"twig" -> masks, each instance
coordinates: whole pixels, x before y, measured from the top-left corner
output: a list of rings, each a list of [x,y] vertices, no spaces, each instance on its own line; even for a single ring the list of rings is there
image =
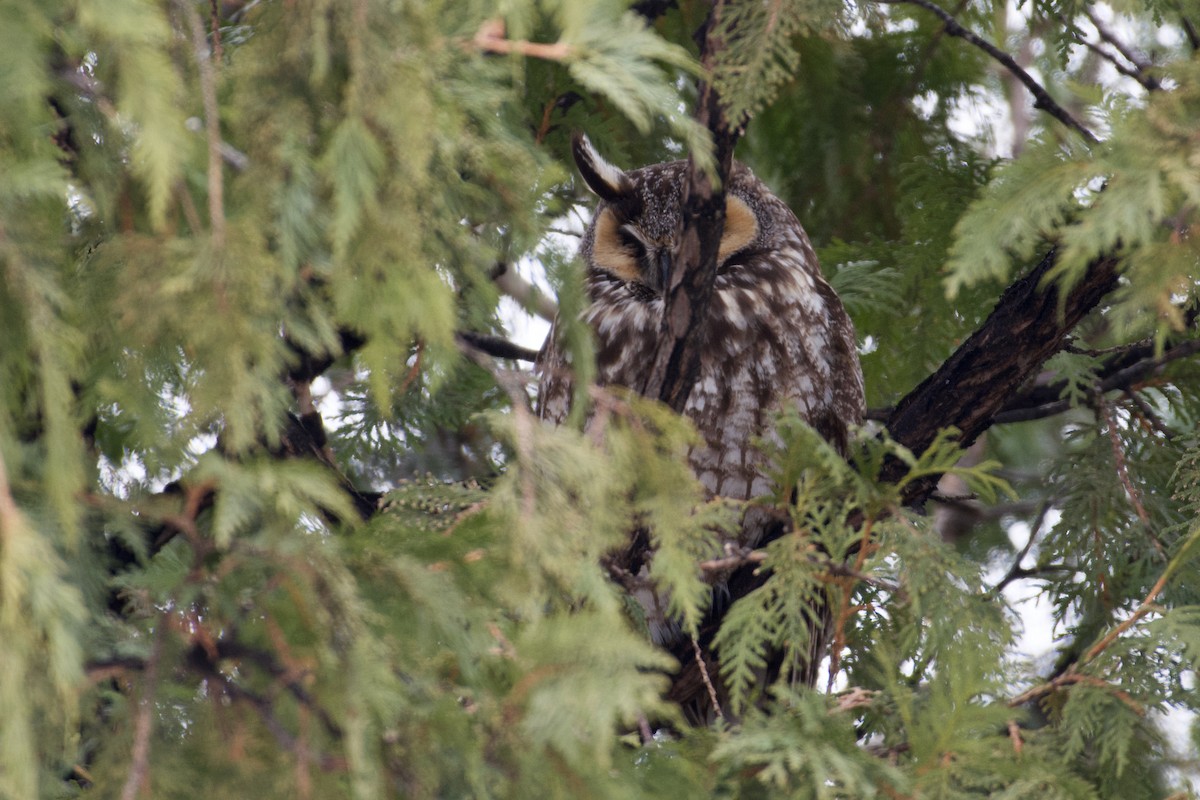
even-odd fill
[[[223,50],[220,32],[220,15],[219,0],[210,0],[210,18],[211,34],[213,45],[213,56],[214,60],[219,61],[223,59]]]
[[[874,576],[843,563],[827,558],[808,556],[808,561],[824,570],[831,576],[842,578],[850,578],[886,591],[900,598],[907,596],[903,586],[888,580]],[[758,549],[700,562],[697,566],[704,573],[723,573],[748,564],[761,564],[767,560],[766,550]]]
[[[202,20],[192,4],[183,0],[175,0],[175,5],[185,17],[190,28],[197,65],[205,119],[208,153],[208,195],[210,223],[213,247],[218,253],[224,249],[225,237],[225,221],[223,195],[222,150],[219,111],[216,90],[216,75]]]
[[[1112,54],[1105,50],[1097,44],[1082,38],[1076,38],[1077,42],[1107,62],[1120,73],[1136,81],[1148,91],[1155,91],[1161,88],[1159,81],[1154,77],[1143,74],[1139,69],[1125,65]]]
[[[477,364],[492,374],[497,383],[510,397],[513,412],[514,440],[519,469],[522,500],[521,511],[524,522],[531,520],[536,510],[536,488],[533,481],[533,460],[532,443],[534,428],[537,422],[529,407],[529,399],[524,387],[524,382],[515,371],[497,367],[485,353],[459,337],[456,341],[461,352]]]
[[[1122,393],[1137,409],[1140,413],[1144,424],[1163,437],[1167,441],[1172,441],[1175,437],[1141,395],[1129,389],[1123,389]]]
[[[399,396],[406,394],[420,373],[421,369],[422,358],[425,348],[425,344],[423,340],[418,340],[412,362],[400,385],[396,390],[396,394]]]
[[[1100,678],[1079,673],[1079,669],[1094,660],[1119,638],[1149,613],[1161,610],[1155,601],[1174,572],[1179,562],[1175,560],[1170,562],[1140,604],[1128,618],[1117,625],[1086,651],[1080,659],[1073,663],[1063,672],[1050,680],[1029,689],[1009,701],[1009,707],[1016,707],[1046,695],[1066,685],[1081,683],[1101,687],[1111,692],[1139,715],[1144,715],[1145,709],[1125,692],[1116,688]]]
[[[325,772],[340,772],[348,768],[344,758],[327,754],[317,754],[307,750],[279,719],[270,700],[266,697],[238,685],[222,672],[214,670],[209,674],[221,687],[230,699],[246,702],[257,711],[264,726],[280,746],[299,757],[305,757],[309,763],[315,762]]]
[[[505,24],[502,19],[494,18],[483,23],[471,42],[476,47],[483,51],[501,54],[514,54],[554,61],[564,61],[570,58],[574,52],[570,46],[562,42],[549,44],[532,42],[524,40],[510,40],[505,38]]]
[[[1083,12],[1094,27],[1102,40],[1110,45],[1120,53],[1129,63],[1134,65],[1138,70],[1143,72],[1153,67],[1152,63],[1119,40],[1096,15],[1093,8],[1084,5]]]
[[[458,331],[455,335],[458,340],[474,349],[494,358],[532,362],[537,361],[538,351],[526,348],[501,337],[488,334],[483,334],[470,331]]]
[[[1008,54],[960,24],[953,16],[930,0],[877,0],[882,3],[891,4],[908,3],[922,7],[938,16],[944,22],[946,33],[964,40],[987,53],[1013,74],[1031,93],[1035,98],[1034,107],[1045,111],[1067,126],[1076,130],[1090,143],[1098,143],[1098,139],[1090,130],[1077,120],[1064,108],[1057,103],[1041,85]]]
[[[553,322],[558,312],[558,307],[554,300],[522,276],[508,264],[500,263],[492,270],[492,280],[503,293],[515,300],[528,310],[547,321]]]
[[[725,717],[719,702],[715,688],[708,673],[707,667],[698,640],[693,636],[691,640],[694,655],[701,678],[706,688],[715,713],[720,718]]]
[[[250,663],[257,666],[277,681],[304,707],[316,716],[329,736],[340,740],[344,735],[340,725],[303,684],[307,675],[290,671],[274,653],[227,638],[218,639],[213,643],[216,649],[215,657],[209,654],[203,645],[193,638],[192,645],[185,655],[185,661],[207,673],[218,674],[217,664],[222,660],[233,660],[239,662],[240,668],[245,670]]]
[[[879,694],[877,690],[871,690],[860,687],[853,687],[837,695],[835,705],[829,713],[843,713],[872,705]]]
[[[1098,391],[1105,393],[1117,389],[1123,389],[1139,381],[1170,363],[1200,353],[1200,340],[1189,340],[1165,352],[1159,357],[1149,357],[1119,369],[1102,378],[1097,385]],[[994,422],[998,424],[1035,420],[1057,415],[1070,409],[1072,405],[1069,400],[1061,399],[1029,407],[1022,407],[1018,404],[1012,404],[995,415]]]
[[[852,614],[862,610],[863,606],[850,604],[856,583],[854,576],[860,575],[868,557],[877,547],[871,540],[874,518],[868,517],[863,523],[859,546],[853,569],[846,569],[851,574],[836,577],[831,580],[842,590],[842,596],[833,625],[833,642],[830,651],[830,661],[828,675],[827,691],[831,691],[837,674],[840,668],[840,655],[846,640],[845,627]]]
[[[185,182],[181,179],[176,186],[176,192],[186,221],[193,234],[199,236],[203,228],[203,224],[201,220],[197,209]]]
[[[1167,581],[1174,570],[1169,565],[1131,616],[1116,626],[1084,654],[1078,665],[1086,664],[1093,660],[1117,639],[1121,635],[1128,630],[1146,615],[1159,608],[1154,602],[1165,587]]]
[[[704,572],[724,572],[748,564],[764,562],[767,557],[766,550],[754,550],[744,553],[738,553],[720,558],[703,561],[698,564],[699,569]]]
[[[643,745],[650,745],[653,741],[653,733],[648,720],[644,714],[638,713],[638,726]]]
[[[890,593],[896,600],[903,602],[908,598],[907,592],[903,586],[897,583],[862,572],[842,563],[827,559],[823,560],[812,558],[811,560],[817,563],[833,576],[850,578]]]
[[[1107,691],[1123,703],[1139,716],[1145,716],[1145,708],[1127,692],[1118,688],[1098,677],[1079,673],[1072,670],[1066,672],[1043,684],[1033,687],[1009,701],[1008,705],[1014,708],[1037,699],[1065,686],[1077,684],[1084,684]]]
[[[1014,753],[1021,756],[1021,750],[1025,748],[1025,743],[1021,738],[1021,727],[1014,718],[1008,721],[1008,737],[1012,744]]]
[[[1165,552],[1162,545],[1153,533],[1152,525],[1139,493],[1133,484],[1127,466],[1124,447],[1120,440],[1114,416],[1108,403],[1098,394],[1096,398],[1097,407],[1104,423],[1112,446],[1116,470],[1120,481],[1139,519],[1149,532],[1151,540],[1160,556]]]
[[[148,777],[151,737],[153,727],[155,699],[158,676],[158,668],[168,624],[169,611],[164,611],[159,615],[152,638],[150,651],[143,676],[143,685],[134,719],[134,734],[130,769],[121,794],[121,800],[135,800]]]
[[[1011,567],[1003,578],[996,585],[991,591],[997,595],[1002,589],[1024,572],[1020,566],[1022,562],[1030,551],[1053,504],[1051,499],[1043,502],[1031,527],[1028,539],[1016,556]]]

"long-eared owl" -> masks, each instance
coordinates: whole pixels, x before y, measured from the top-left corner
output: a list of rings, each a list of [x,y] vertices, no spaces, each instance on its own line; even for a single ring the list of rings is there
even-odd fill
[[[853,326],[834,290],[823,277],[807,235],[792,211],[745,166],[736,161],[726,184],[726,215],[699,370],[684,410],[704,439],[689,455],[691,466],[709,493],[737,499],[758,497],[770,490],[763,457],[752,444],[757,437],[772,437],[771,420],[778,410],[797,407],[805,420],[844,453],[849,428],[861,422],[864,411],[863,382]],[[678,161],[625,171],[604,160],[585,137],[576,137],[573,153],[582,178],[601,201],[584,235],[581,250],[590,302],[583,316],[596,335],[598,384],[640,388],[653,361],[663,315],[664,287],[668,286],[682,224],[681,207],[688,162]],[[539,414],[559,422],[567,415],[571,394],[569,370],[552,329],[540,356]]]

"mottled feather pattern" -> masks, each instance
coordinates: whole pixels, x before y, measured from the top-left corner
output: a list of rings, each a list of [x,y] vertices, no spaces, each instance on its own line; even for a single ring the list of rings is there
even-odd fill
[[[849,427],[862,421],[863,388],[853,327],[835,293],[821,274],[813,249],[795,215],[744,166],[736,163],[727,191],[750,207],[758,224],[757,235],[719,265],[698,376],[685,409],[706,443],[690,452],[690,463],[709,493],[740,499],[758,497],[770,490],[763,457],[752,444],[755,437],[771,436],[770,421],[778,410],[797,406],[805,419],[841,450],[845,449]],[[591,303],[583,315],[597,339],[597,381],[603,385],[641,386],[653,358],[661,325],[663,298],[640,281],[628,281],[593,262],[598,227],[593,223],[585,234],[580,254],[587,265],[586,286]],[[636,226],[638,239],[672,248],[681,228],[681,190],[685,180],[686,162],[674,162],[628,171],[637,213],[626,225]],[[542,417],[560,422],[570,409],[570,374],[552,330],[540,360],[539,406]],[[597,216],[614,204],[602,201]]]

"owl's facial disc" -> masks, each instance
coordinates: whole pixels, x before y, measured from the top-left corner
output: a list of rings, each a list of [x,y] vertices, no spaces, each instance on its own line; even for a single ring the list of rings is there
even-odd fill
[[[655,288],[654,270],[646,269],[652,260],[651,253],[657,249],[644,241],[639,230],[630,223],[625,223],[612,208],[603,208],[596,219],[593,252],[593,259],[596,266],[624,281],[642,284]]]
[[[624,221],[627,217],[619,207],[604,207],[596,217],[593,256],[595,266],[626,282],[640,284],[660,295],[669,285],[676,241],[650,241],[634,223]],[[718,253],[718,265],[723,266],[727,260],[750,245],[759,233],[757,219],[752,209],[741,198],[731,195],[726,199],[726,218]]]
[[[753,211],[745,202],[735,195],[728,195],[726,199],[725,221],[718,253],[718,265],[723,265],[731,256],[744,249],[754,241],[759,231],[757,219]]]

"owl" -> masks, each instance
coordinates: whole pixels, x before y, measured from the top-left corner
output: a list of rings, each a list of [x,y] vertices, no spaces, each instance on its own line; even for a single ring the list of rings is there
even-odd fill
[[[755,442],[777,440],[771,424],[781,410],[794,410],[844,454],[850,430],[864,418],[864,391],[854,328],[840,300],[822,274],[808,237],[793,212],[745,166],[735,162],[726,184],[725,218],[714,288],[705,323],[699,369],[683,410],[701,436],[688,455],[690,466],[709,495],[748,501],[771,491],[766,458]],[[588,302],[582,317],[595,333],[597,383],[640,390],[653,363],[682,225],[682,203],[689,165],[683,160],[625,171],[603,159],[584,136],[575,138],[573,153],[581,178],[600,200],[581,242]],[[538,412],[542,418],[559,423],[567,416],[572,393],[570,368],[553,327],[538,357]],[[641,596],[654,639],[685,661],[691,657],[689,647],[678,648],[678,627],[652,622],[666,604]],[[740,545],[756,546],[764,528],[751,510],[743,520]]]
[[[807,235],[792,211],[745,166],[735,161],[726,186],[725,223],[718,254],[718,268],[708,313],[699,370],[684,411],[704,441],[689,453],[690,464],[709,494],[748,501],[771,490],[763,454],[753,444],[758,437],[772,438],[771,421],[780,410],[794,410],[844,454],[850,428],[862,421],[865,393],[853,326],[836,293],[824,278]],[[574,156],[583,181],[601,199],[580,245],[589,302],[583,318],[595,333],[597,383],[639,389],[653,361],[682,220],[681,209],[688,164],[678,161],[625,171],[602,159],[585,136],[574,139]],[[539,415],[560,423],[568,414],[571,395],[570,372],[553,328],[539,356]]]

